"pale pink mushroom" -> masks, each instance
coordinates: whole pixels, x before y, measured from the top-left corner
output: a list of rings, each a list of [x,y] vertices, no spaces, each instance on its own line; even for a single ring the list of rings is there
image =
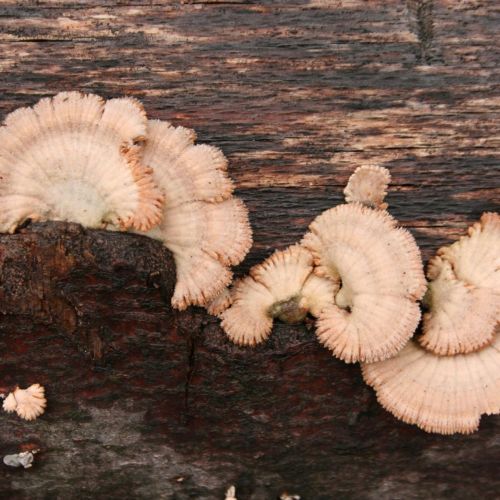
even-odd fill
[[[130,227],[146,231],[161,219],[162,195],[155,185],[150,170],[140,163],[141,144],[146,134],[147,120],[141,104],[133,99],[125,98],[106,101],[95,95],[76,92],[63,92],[51,98],[41,99],[33,108],[20,108],[8,115],[0,131],[0,232],[11,232],[26,219],[41,220],[66,220],[80,223],[86,227],[97,228],[110,226],[124,229]]]
[[[313,260],[311,254],[298,244],[281,251],[277,251],[262,263],[251,269],[250,275],[237,282],[232,291],[232,305],[221,314],[223,328],[232,341],[241,345],[254,345],[267,339],[271,332],[274,317],[289,324],[300,323],[308,313],[318,314],[327,303],[332,301],[336,288],[334,281],[319,278],[313,274]]]
[[[46,405],[46,399],[44,393],[44,387],[39,384],[34,384],[26,389],[21,389],[18,387],[6,397],[3,403],[3,409],[8,412],[16,411],[17,415],[26,420],[33,420],[44,413]]]
[[[482,414],[500,414],[500,334],[496,334],[492,344],[476,352],[468,354],[451,356],[439,356],[424,349],[412,340],[395,357],[379,362],[362,365],[362,372],[366,383],[375,389],[379,403],[402,421],[416,425],[428,432],[444,434],[462,433],[467,434],[476,431]]]
[[[449,246],[440,248],[436,256],[430,261],[428,271],[429,289],[424,299],[429,311],[424,315],[423,334],[419,339],[422,345],[437,354],[446,355],[472,352],[492,341],[497,326],[500,319],[500,216],[495,213],[486,213],[468,231],[468,235]]]
[[[376,208],[384,210],[388,207],[388,203],[384,203],[384,199],[387,194],[387,188],[391,180],[391,176],[388,169],[378,166],[361,166],[356,169],[349,179],[344,192],[345,198],[347,203],[357,202],[371,208]]]
[[[221,151],[214,147],[205,145],[194,145],[195,132],[181,127],[174,127],[165,121],[148,121],[147,139],[142,158],[143,162],[152,168],[155,181],[165,194],[162,223],[145,234],[150,237],[160,240],[172,251],[176,263],[177,281],[172,302],[173,306],[181,310],[190,305],[207,306],[232,280],[230,266],[238,264],[245,256],[252,244],[251,230],[248,220],[248,212],[242,201],[232,196],[233,185],[226,172],[227,162]]]
[[[334,355],[347,362],[365,361],[369,362],[383,359],[395,355],[408,341],[417,327],[420,317],[420,310],[417,302],[425,292],[426,286],[420,253],[413,237],[407,230],[397,227],[397,222],[385,211],[374,210],[355,203],[338,206],[326,211],[314,220],[301,243],[313,253],[316,274],[337,282],[340,288],[333,301],[319,313],[317,324],[317,336],[322,343],[333,351]]]

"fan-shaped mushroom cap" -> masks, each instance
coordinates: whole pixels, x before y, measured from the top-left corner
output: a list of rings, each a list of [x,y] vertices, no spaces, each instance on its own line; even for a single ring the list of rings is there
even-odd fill
[[[146,118],[142,106],[134,99],[113,99],[106,102],[95,95],[86,95],[75,92],[63,92],[54,97],[40,100],[34,107],[18,109],[6,117],[4,126],[0,128],[0,232],[12,231],[27,218],[38,220],[67,220],[80,223],[88,227],[102,227],[108,224],[122,228],[133,227],[144,231],[160,221],[162,196],[154,184],[150,170],[139,163],[140,143],[146,134]]]
[[[388,169],[378,166],[362,166],[357,168],[350,178],[344,190],[345,199],[347,203],[358,202],[370,208],[386,209],[388,205],[384,203],[384,199],[387,194],[387,188],[391,180],[391,176]]]
[[[475,353],[451,356],[438,356],[426,350],[411,340],[397,356],[380,362],[362,365],[362,373],[367,384],[373,387],[382,406],[404,422],[416,425],[426,431],[444,434],[463,433],[467,434],[477,430],[481,414],[495,414],[500,412],[500,335],[496,335],[492,344]]]
[[[482,288],[488,288],[500,295],[500,215],[496,213],[484,213],[479,221],[468,229],[468,235],[461,238],[450,246],[439,249],[437,254],[450,263],[457,278],[467,284]]]
[[[429,307],[429,312],[424,314],[423,333],[418,339],[421,345],[436,354],[443,355],[450,355],[473,352],[492,341],[498,319],[498,313],[500,309],[499,298],[492,290],[469,285],[457,279],[449,262],[445,261],[439,257],[434,257],[429,265],[430,275],[434,277],[429,283],[428,291],[425,297],[425,301]]]
[[[16,411],[20,417],[26,420],[33,420],[45,412],[46,400],[44,394],[44,387],[38,384],[34,384],[26,389],[15,388],[15,391],[9,394],[2,404],[5,411],[10,412]]]
[[[172,303],[177,309],[184,309],[190,305],[206,305],[231,282],[232,276],[229,266],[238,264],[244,257],[252,244],[251,230],[248,220],[248,212],[242,201],[232,197],[233,185],[226,173],[227,162],[220,150],[211,146],[193,144],[195,135],[193,131],[180,127],[173,127],[167,122],[149,121],[147,140],[143,153],[143,162],[153,168],[154,179],[165,194],[162,223],[145,234],[163,242],[172,252],[176,261],[177,281]]]
[[[223,328],[233,342],[243,345],[254,345],[263,341],[270,335],[274,317],[291,324],[302,321],[308,312],[318,312],[328,300],[332,301],[334,284],[319,284],[317,280],[328,280],[315,277],[309,283],[309,278],[313,277],[313,260],[311,254],[304,248],[297,244],[282,251],[277,251],[262,263],[252,268],[249,275],[234,285],[232,294],[233,304],[221,314]]]
[[[301,243],[313,253],[317,274],[338,281],[341,287],[335,298],[335,303],[328,306],[320,313],[317,325],[317,334],[320,341],[334,352],[336,356],[347,362],[365,361],[369,362],[383,359],[397,353],[411,337],[419,321],[420,311],[416,301],[421,298],[426,288],[419,249],[408,230],[396,227],[396,221],[386,212],[370,209],[358,204],[349,204],[335,207],[325,212],[315,219]]]

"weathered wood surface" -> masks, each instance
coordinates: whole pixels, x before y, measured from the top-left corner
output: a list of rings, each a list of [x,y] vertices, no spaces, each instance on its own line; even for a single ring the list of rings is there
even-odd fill
[[[273,251],[298,240],[311,220],[321,211],[339,202],[346,177],[359,164],[372,163],[390,167],[394,182],[388,199],[391,212],[414,233],[426,259],[441,245],[457,237],[485,210],[499,210],[500,8],[495,1],[439,1],[379,2],[310,0],[293,2],[193,1],[183,3],[150,1],[112,2],[90,0],[79,2],[0,2],[0,115],[61,90],[79,89],[110,96],[133,95],[142,100],[151,116],[196,129],[200,141],[221,146],[230,160],[230,172],[251,213],[255,244],[238,275]],[[312,329],[277,326],[270,342],[252,351],[229,345],[214,320],[197,310],[175,315],[164,302],[171,277],[158,289],[158,265],[170,262],[167,254],[139,237],[80,233],[76,227],[44,229],[38,226],[19,236],[0,238],[2,266],[0,341],[0,385],[38,381],[48,387],[50,411],[34,424],[3,414],[0,420],[0,453],[14,452],[21,443],[35,442],[43,448],[36,467],[26,472],[0,467],[0,496],[7,498],[221,498],[228,484],[237,484],[240,499],[273,499],[285,489],[307,499],[358,498],[494,498],[498,496],[499,417],[483,418],[480,432],[470,437],[435,437],[398,422],[378,406],[372,392],[363,385],[358,368],[336,361],[315,341]],[[99,258],[77,253],[86,244]],[[136,271],[125,262],[138,262]]]

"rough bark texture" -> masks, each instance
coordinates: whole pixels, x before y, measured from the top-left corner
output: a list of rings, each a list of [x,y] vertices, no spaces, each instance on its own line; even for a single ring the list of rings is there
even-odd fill
[[[38,224],[0,239],[0,386],[38,382],[47,386],[49,411],[33,424],[2,413],[0,421],[0,454],[10,453],[29,443],[42,449],[32,470],[0,469],[0,498],[55,498],[222,499],[229,484],[237,484],[238,499],[273,499],[286,490],[305,499],[358,498],[497,498],[500,417],[483,418],[480,431],[472,436],[436,437],[399,422],[377,405],[373,392],[364,386],[358,368],[336,360],[316,342],[312,328],[277,326],[269,342],[255,349],[240,349],[227,342],[215,319],[196,309],[178,315],[168,307],[175,274],[171,257],[158,243],[138,236],[84,231],[76,225]],[[439,246],[459,236],[485,210],[499,210],[499,8],[496,1],[409,1],[365,2],[361,0],[273,2],[216,1],[164,2],[151,1],[113,2],[89,1],[0,2],[0,114],[4,114],[61,90],[93,91],[107,97],[132,94],[144,102],[150,116],[196,129],[200,141],[221,146],[230,160],[230,173],[250,210],[256,245],[236,273],[242,274],[273,251],[298,240],[313,217],[342,199],[341,190],[353,168],[365,162],[390,167],[394,179],[388,199],[391,212],[413,232],[427,260]]]

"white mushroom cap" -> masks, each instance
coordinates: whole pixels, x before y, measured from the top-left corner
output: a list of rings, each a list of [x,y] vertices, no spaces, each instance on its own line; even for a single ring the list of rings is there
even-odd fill
[[[154,184],[150,170],[139,163],[140,143],[146,134],[146,118],[142,106],[135,99],[113,99],[106,102],[94,94],[85,95],[77,92],[63,92],[52,98],[41,99],[34,107],[18,109],[6,117],[4,126],[0,128],[0,232],[12,231],[27,218],[38,220],[69,220],[94,228],[109,225],[123,228],[132,227],[145,231],[160,221],[162,196]]]
[[[320,341],[333,351],[334,355],[347,362],[365,361],[370,362],[390,357],[397,353],[411,337],[419,321],[420,311],[416,301],[421,298],[426,288],[420,253],[414,239],[408,231],[396,226],[396,221],[386,212],[370,209],[358,204],[339,205],[323,213],[310,225],[310,230],[301,243],[313,253],[316,273],[339,282],[341,287],[335,298],[335,302],[321,311],[317,324],[317,334]]]
[[[429,307],[429,312],[424,314],[423,329],[423,335],[417,338],[421,345],[436,354],[443,355],[450,355],[473,352],[492,341],[498,319],[498,312],[500,308],[499,296],[489,289],[476,287],[465,283],[457,279],[449,262],[445,261],[439,257],[434,257],[430,263],[431,275],[436,277],[429,282],[429,288],[424,300]]]
[[[207,305],[230,283],[232,276],[229,266],[238,264],[250,249],[252,241],[247,209],[241,200],[232,197],[233,185],[226,172],[227,162],[220,150],[208,145],[193,145],[195,135],[193,131],[180,127],[173,127],[167,122],[149,121],[147,140],[142,160],[152,168],[155,180],[166,196],[163,211],[163,219],[160,225],[148,232],[147,236],[161,240],[172,252],[176,262],[177,282],[172,302],[173,306],[181,310],[190,305]]]
[[[308,312],[317,312],[327,300],[333,300],[333,283],[329,286],[318,285],[318,278],[308,282],[313,275],[313,260],[311,254],[304,248],[299,245],[294,245],[282,251],[277,251],[262,263],[252,268],[249,276],[235,284],[232,294],[233,304],[221,314],[223,328],[233,342],[243,345],[254,345],[267,339],[272,330],[273,318],[278,318],[288,323],[294,323],[302,321]],[[303,289],[307,282],[307,289]],[[323,296],[329,294],[327,298]]]
[[[350,178],[344,190],[345,199],[347,203],[358,202],[370,208],[386,209],[388,205],[384,203],[384,199],[387,194],[387,188],[391,180],[391,176],[388,169],[378,166],[362,166],[357,168]]]
[[[402,421],[416,425],[426,431],[444,434],[463,433],[467,434],[477,430],[481,414],[496,414],[500,412],[500,335],[496,335],[492,344],[475,353],[451,356],[439,356],[425,350],[416,343],[411,340],[397,356],[380,362],[362,365],[362,372],[366,383],[375,389],[379,403]]]
[[[3,403],[3,409],[8,412],[16,411],[20,417],[26,420],[33,420],[44,413],[46,405],[46,400],[44,394],[44,387],[38,384],[34,384],[26,389],[15,388],[15,391],[9,394]]]

